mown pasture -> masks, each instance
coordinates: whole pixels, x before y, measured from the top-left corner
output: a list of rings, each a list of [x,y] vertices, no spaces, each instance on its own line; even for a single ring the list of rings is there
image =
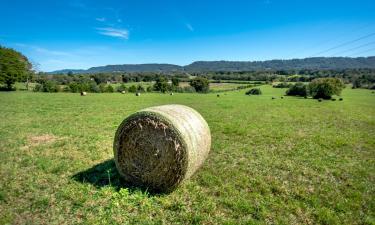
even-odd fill
[[[37,93],[22,91],[0,93],[0,224],[252,224],[256,223],[301,224],[375,224],[375,94],[368,90],[346,89],[342,93],[343,101],[322,101],[292,97],[281,98],[285,91],[265,85],[260,87],[264,95],[258,96],[245,96],[245,90],[221,93],[219,98],[216,94],[201,94],[177,93],[173,95],[154,93],[147,93],[137,97],[133,94],[89,94],[83,97],[76,93]],[[171,194],[155,194],[123,184],[114,166],[112,144],[116,128],[125,117],[138,110],[146,107],[171,103],[188,105],[202,114],[210,126],[212,135],[212,148],[206,163],[193,177]]]

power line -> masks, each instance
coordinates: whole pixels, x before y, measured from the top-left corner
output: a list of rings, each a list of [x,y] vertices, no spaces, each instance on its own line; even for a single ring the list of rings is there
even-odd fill
[[[326,39],[323,41],[318,42],[314,44],[309,47],[306,48],[306,47],[299,50],[297,50],[288,55],[287,57],[289,57],[301,52],[306,52],[306,50],[314,48],[315,50],[318,47],[337,39],[337,38],[333,39]],[[358,28],[352,29],[348,32],[347,31],[343,32],[342,32],[339,34],[334,36],[338,36],[340,37],[348,33],[354,33],[360,30],[364,29],[373,25],[374,24],[370,23],[368,24],[367,24]]]
[[[370,45],[375,43],[375,41],[373,41],[368,43],[352,48],[342,51],[335,53],[331,55],[330,56],[330,57],[335,56],[339,54],[340,54],[352,51],[353,50],[354,50]]]
[[[369,52],[375,50],[375,48],[373,48],[360,52],[355,53],[348,56],[348,57],[352,57],[353,56],[358,55]]]
[[[353,40],[349,41],[343,43],[330,48],[319,52],[310,56],[311,57],[317,56],[335,49],[351,44],[363,39],[370,37],[374,35],[375,35],[375,31],[374,33],[371,33],[366,35]]]

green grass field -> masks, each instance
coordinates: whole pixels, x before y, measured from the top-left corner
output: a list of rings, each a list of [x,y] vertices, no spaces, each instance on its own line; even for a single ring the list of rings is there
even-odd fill
[[[243,91],[226,92],[218,97],[214,94],[178,94],[172,95],[149,93],[137,97],[132,94],[89,94],[84,97],[71,93],[58,93],[6,92],[0,93],[0,224],[258,224],[375,224],[375,95],[368,90],[345,89],[342,95],[345,101],[322,101],[292,97],[280,98],[286,90],[261,86],[263,96],[245,96]],[[142,108],[170,103],[183,104],[196,109],[207,121],[212,131],[212,146],[210,154],[204,165],[193,177],[172,193],[167,195],[155,195],[133,187],[124,186],[114,166],[112,144],[116,128],[125,117]]]

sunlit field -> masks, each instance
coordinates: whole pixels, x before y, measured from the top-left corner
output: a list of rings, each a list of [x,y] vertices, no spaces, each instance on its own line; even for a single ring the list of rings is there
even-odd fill
[[[346,88],[342,95],[343,101],[325,101],[283,96],[285,89],[273,88],[269,85],[260,86],[263,94],[259,96],[245,96],[246,90],[227,92],[219,94],[175,94],[145,93],[138,97],[133,94],[108,93],[100,94],[89,93],[83,97],[76,93],[37,93],[22,91],[0,93],[0,224],[164,224],[242,224],[265,223],[288,224],[375,224],[375,94],[368,90]],[[142,108],[170,103],[187,105],[197,110],[208,122],[212,135],[212,146],[210,154],[203,167],[189,180],[171,194],[156,194],[123,184],[114,166],[112,145],[116,128],[125,117]]]

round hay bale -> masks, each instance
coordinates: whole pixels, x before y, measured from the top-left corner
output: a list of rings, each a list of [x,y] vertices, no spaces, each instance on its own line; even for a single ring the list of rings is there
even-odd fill
[[[136,96],[140,96],[141,95],[138,91],[136,94]]]
[[[163,105],[144,109],[130,116],[123,121],[117,130],[114,141],[114,156],[117,169],[125,181],[137,186],[145,187],[151,190],[159,192],[168,192],[172,191],[182,182],[192,176],[197,169],[201,166],[207,157],[211,146],[211,137],[210,130],[207,123],[201,115],[193,109],[182,105]]]
[[[123,94],[127,93],[125,91],[121,91],[122,95]]]
[[[88,94],[85,92],[81,92],[80,95],[82,96],[86,96]]]
[[[175,95],[173,94],[175,93],[170,93],[171,96]]]

